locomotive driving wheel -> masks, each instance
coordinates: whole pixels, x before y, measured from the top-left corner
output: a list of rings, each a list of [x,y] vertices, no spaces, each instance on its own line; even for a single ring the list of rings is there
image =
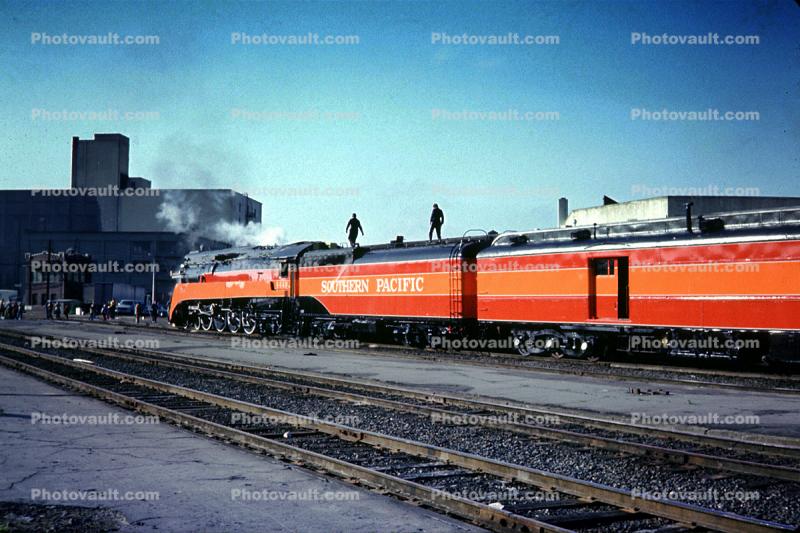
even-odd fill
[[[213,316],[212,320],[215,331],[221,333],[225,331],[227,327],[226,315],[222,313],[218,313]]]
[[[253,335],[257,329],[258,323],[254,315],[249,312],[244,312],[242,316],[241,325],[243,330],[245,334],[249,335]]]
[[[232,311],[228,313],[227,319],[228,327],[230,332],[234,334],[238,333],[242,325],[242,321],[240,316],[236,311]]]

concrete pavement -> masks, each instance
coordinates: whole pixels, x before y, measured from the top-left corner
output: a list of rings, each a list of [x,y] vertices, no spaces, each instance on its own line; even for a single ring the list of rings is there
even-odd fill
[[[31,377],[0,366],[0,501],[107,507],[121,512],[127,520],[119,524],[122,532],[293,532],[297,531],[346,532],[402,531],[475,532],[482,530],[391,498],[386,497],[235,447],[168,425],[141,418],[125,419],[137,414],[51,386]]]

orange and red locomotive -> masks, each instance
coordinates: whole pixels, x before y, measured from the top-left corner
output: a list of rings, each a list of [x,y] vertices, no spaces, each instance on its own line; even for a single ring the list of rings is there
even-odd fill
[[[460,337],[490,341],[499,347],[506,338],[519,353],[577,357],[598,357],[613,351],[736,357],[746,359],[800,360],[800,209],[730,213],[710,219],[694,217],[465,237],[433,244],[397,242],[351,249],[309,241],[276,247],[251,247],[189,254],[177,274],[169,318],[177,326],[209,330],[270,334],[281,332],[302,335],[387,338],[414,345],[437,344],[436,339]]]

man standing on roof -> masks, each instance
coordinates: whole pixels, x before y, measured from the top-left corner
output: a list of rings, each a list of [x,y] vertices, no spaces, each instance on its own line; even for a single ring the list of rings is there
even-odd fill
[[[437,203],[433,203],[433,210],[430,219],[429,242],[432,241],[433,233],[435,231],[437,235],[437,239],[441,242],[441,229],[444,223],[444,216],[443,212],[439,207]]]
[[[355,212],[353,213],[351,218],[348,222],[346,229],[351,247],[356,248],[356,241],[358,237],[358,233],[360,230],[362,237],[364,234],[364,232],[360,222],[357,217]]]

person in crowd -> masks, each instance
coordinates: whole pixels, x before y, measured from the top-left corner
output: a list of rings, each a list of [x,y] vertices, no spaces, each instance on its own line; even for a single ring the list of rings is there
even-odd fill
[[[152,302],[150,308],[150,313],[152,321],[154,324],[157,322],[158,312],[158,305],[154,302]]]
[[[90,317],[89,315],[89,317],[90,321],[94,321],[96,318],[97,313],[97,309],[96,305],[94,301],[92,301],[89,306]]]
[[[140,320],[141,319],[143,314],[142,305],[141,303],[137,302],[134,309],[135,320],[136,324],[139,324]]]
[[[54,317],[54,319],[59,320],[60,320],[61,316],[61,305],[60,303],[56,303],[53,309]]]

